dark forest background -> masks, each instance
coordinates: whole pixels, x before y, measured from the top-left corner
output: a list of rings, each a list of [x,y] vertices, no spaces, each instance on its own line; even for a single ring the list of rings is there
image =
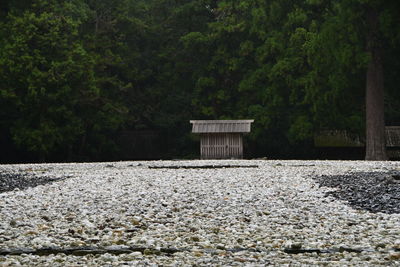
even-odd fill
[[[400,1],[392,0],[122,0],[1,0],[0,5],[0,162],[102,161],[106,160],[176,158],[198,158],[198,139],[191,134],[190,119],[255,119],[251,133],[246,138],[247,157],[290,158],[310,158],[321,157],[314,145],[314,134],[327,129],[343,130],[361,137],[365,135],[365,95],[366,71],[370,56],[367,51],[366,39],[369,32],[366,15],[372,9],[379,17],[379,32],[375,37],[383,53],[386,125],[400,125]]]

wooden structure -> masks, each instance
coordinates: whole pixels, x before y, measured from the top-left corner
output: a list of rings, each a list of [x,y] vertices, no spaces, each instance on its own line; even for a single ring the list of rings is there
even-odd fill
[[[326,130],[321,132],[314,136],[314,143],[316,147],[365,147],[365,141],[359,136],[355,134],[351,134],[345,130]],[[386,126],[385,130],[386,148],[400,148],[400,126]]]
[[[255,120],[191,120],[192,128],[192,132],[195,133],[200,134],[200,149],[201,159],[232,159],[230,158],[238,159],[243,158],[243,133],[249,133],[251,129],[251,124]]]
[[[320,132],[314,136],[314,145],[323,157],[331,159],[338,159],[339,154],[341,159],[363,159],[365,152],[365,139],[356,134],[351,134],[345,130],[326,130]],[[400,126],[385,126],[385,134],[387,153],[389,159],[400,160]]]
[[[386,146],[389,147],[400,147],[400,126],[387,126],[385,127],[386,141]]]

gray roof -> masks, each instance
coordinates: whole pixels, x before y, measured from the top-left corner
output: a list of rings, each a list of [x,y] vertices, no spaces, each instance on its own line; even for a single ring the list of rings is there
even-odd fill
[[[189,122],[193,124],[192,131],[194,133],[249,133],[251,129],[251,124],[255,120],[192,120]]]

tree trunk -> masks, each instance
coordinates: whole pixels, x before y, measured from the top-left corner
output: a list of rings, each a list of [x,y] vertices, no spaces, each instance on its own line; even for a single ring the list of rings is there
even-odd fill
[[[368,65],[366,81],[366,153],[365,160],[387,160],[385,136],[384,105],[384,78],[383,73],[382,50],[379,38],[379,19],[378,12],[371,8],[367,13],[367,24],[369,28],[369,31],[367,35],[367,50],[371,58]]]

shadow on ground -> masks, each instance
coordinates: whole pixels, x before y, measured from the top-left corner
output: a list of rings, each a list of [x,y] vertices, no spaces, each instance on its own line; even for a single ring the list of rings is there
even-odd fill
[[[314,177],[318,182],[321,187],[327,187],[334,188],[337,190],[328,192],[325,195],[336,197],[334,198],[347,201],[350,206],[357,209],[363,209],[375,213],[380,212],[389,214],[400,213],[400,173],[396,172],[376,173],[378,172],[363,172],[344,175],[329,176],[325,175]]]
[[[37,176],[33,174],[16,173],[0,172],[0,193],[16,190],[15,189],[23,190],[29,188],[47,184],[58,181],[68,178],[67,177],[63,178],[57,178]]]

